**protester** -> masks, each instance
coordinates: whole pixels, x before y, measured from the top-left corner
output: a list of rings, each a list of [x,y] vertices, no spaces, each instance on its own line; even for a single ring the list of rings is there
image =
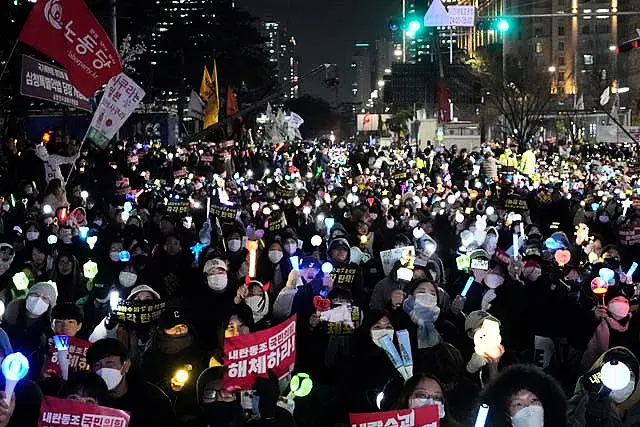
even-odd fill
[[[138,427],[151,425],[168,427],[177,425],[174,412],[170,401],[166,395],[157,387],[141,379],[135,377],[135,374],[129,372],[131,364],[126,347],[120,341],[110,338],[105,338],[93,344],[87,352],[87,363],[91,366],[91,370],[103,379],[108,389],[108,397],[106,401],[106,406],[127,411],[131,413],[130,427]]]

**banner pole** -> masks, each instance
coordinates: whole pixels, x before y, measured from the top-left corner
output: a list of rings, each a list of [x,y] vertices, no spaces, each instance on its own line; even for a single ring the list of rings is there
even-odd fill
[[[18,43],[18,39],[16,39],[16,40],[3,68],[1,73],[0,74],[0,81],[2,81],[2,79],[5,74],[16,48]]]
[[[66,186],[69,181],[71,175],[76,167],[76,161],[74,161],[72,165],[65,181],[63,185]],[[77,154],[81,153],[84,144],[89,132],[90,126],[87,129],[79,147]]]

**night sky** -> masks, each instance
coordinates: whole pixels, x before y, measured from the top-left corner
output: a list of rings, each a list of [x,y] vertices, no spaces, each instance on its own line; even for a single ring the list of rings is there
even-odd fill
[[[354,43],[361,42],[370,42],[385,35],[387,18],[401,10],[401,0],[324,0],[320,1],[308,0],[238,0],[239,5],[254,15],[261,18],[268,14],[285,25],[297,40],[297,53],[300,58],[300,75],[305,73],[320,63],[337,63],[341,84],[339,102],[348,99],[350,80],[348,70]],[[317,75],[301,85],[303,93],[307,93],[333,101],[334,97],[333,92],[321,85],[324,75]]]

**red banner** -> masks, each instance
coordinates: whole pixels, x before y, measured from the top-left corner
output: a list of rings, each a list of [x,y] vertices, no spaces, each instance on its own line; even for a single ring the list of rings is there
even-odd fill
[[[73,372],[84,371],[88,371],[89,367],[86,361],[86,355],[87,349],[91,346],[91,342],[70,336],[68,342],[68,349],[69,371],[70,376]],[[53,338],[49,338],[48,343],[49,350],[46,363],[44,369],[44,374],[50,376],[61,377],[61,370],[58,361],[57,351],[54,343]]]
[[[130,416],[127,412],[115,409],[68,400],[45,396],[42,401],[38,423],[38,427],[92,426],[127,427],[129,423]]]
[[[295,363],[296,348],[295,338],[296,314],[282,323],[272,328],[254,333],[225,339],[224,344],[224,366],[227,368],[224,375],[223,384],[225,391],[245,391],[253,389],[257,377],[268,377],[268,370],[272,370],[280,378],[291,371]]]
[[[82,0],[38,0],[34,6],[22,30],[19,39],[58,62],[67,70],[70,82],[85,96],[89,97],[112,77],[122,72],[122,65],[118,54],[104,30]]]
[[[439,414],[437,405],[435,405],[420,408],[392,411],[372,413],[368,413],[350,414],[350,421],[351,427],[435,427],[439,427]]]

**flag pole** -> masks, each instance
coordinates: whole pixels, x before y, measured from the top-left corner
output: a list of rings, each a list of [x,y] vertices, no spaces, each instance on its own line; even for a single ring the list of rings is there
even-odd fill
[[[66,185],[69,181],[71,175],[76,167],[76,163],[77,159],[72,164],[66,179],[63,185],[66,186]],[[77,154],[81,153],[84,144],[89,132],[89,130],[91,126],[90,125],[87,129],[79,147]]]
[[[1,81],[6,72],[7,69],[9,65],[11,59],[14,53],[18,43],[18,39],[17,38],[13,46],[13,47],[10,52],[9,57],[8,57],[0,75],[0,81]]]

